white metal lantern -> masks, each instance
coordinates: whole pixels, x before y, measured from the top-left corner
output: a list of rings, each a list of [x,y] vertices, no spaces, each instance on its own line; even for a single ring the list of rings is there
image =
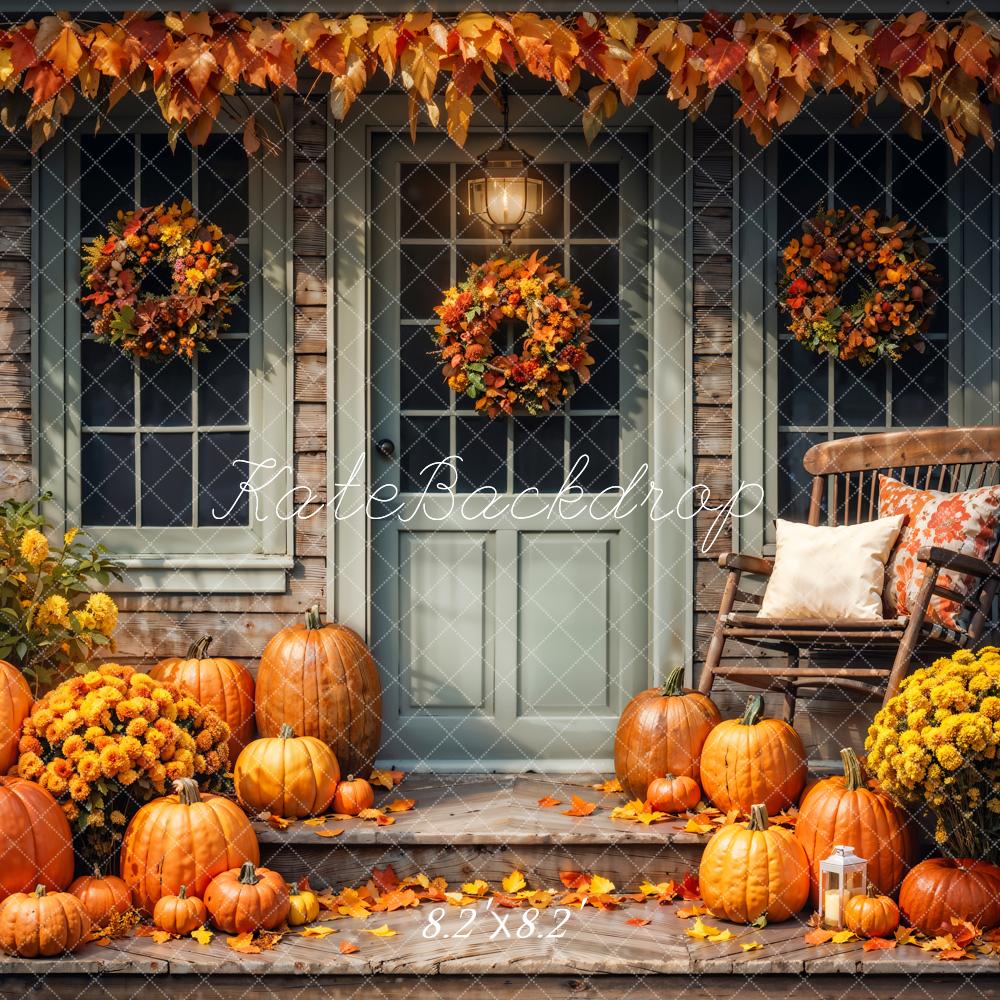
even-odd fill
[[[867,861],[857,856],[851,846],[838,845],[834,847],[833,854],[820,862],[820,915],[823,925],[828,928],[842,929],[844,925],[844,916],[847,903],[853,896],[866,894],[867,888]]]

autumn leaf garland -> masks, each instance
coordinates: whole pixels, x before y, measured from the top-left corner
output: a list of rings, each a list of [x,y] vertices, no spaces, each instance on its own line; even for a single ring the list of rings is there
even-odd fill
[[[621,104],[631,105],[643,83],[661,74],[667,78],[667,98],[694,114],[704,109],[716,91],[725,86],[737,94],[736,115],[761,143],[798,115],[806,98],[820,92],[842,92],[862,115],[870,102],[892,97],[902,105],[904,128],[918,134],[923,116],[938,120],[957,160],[973,135],[993,146],[988,104],[1000,101],[1000,29],[979,11],[938,21],[921,11],[893,20],[852,21],[807,14],[733,16],[708,13],[699,20],[587,14],[560,20],[529,13],[501,14],[474,11],[449,20],[424,10],[390,18],[326,17],[312,11],[289,21],[245,17],[237,13],[200,11],[152,16],[135,12],[104,23],[55,14],[0,29],[0,111],[7,126],[28,125],[35,149],[51,137],[80,96],[111,108],[130,92],[152,94],[174,140],[182,130],[196,146],[205,142],[222,110],[244,122],[244,142],[250,153],[271,142],[248,106],[233,99],[240,86],[271,91],[315,89],[317,81],[303,86],[299,76],[306,71],[328,87],[332,116],[341,121],[370,80],[380,72],[408,93],[412,129],[423,114],[432,126],[440,124],[442,99],[449,136],[463,145],[474,109],[473,92],[493,90],[500,74],[524,73],[550,83],[582,104],[583,130],[590,141]],[[25,114],[20,107],[22,93],[31,101]]]

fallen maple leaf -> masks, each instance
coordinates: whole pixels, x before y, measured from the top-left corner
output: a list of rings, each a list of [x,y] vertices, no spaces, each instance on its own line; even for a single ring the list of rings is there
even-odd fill
[[[149,935],[155,943],[160,944],[164,943],[176,936],[167,931],[156,929]]]
[[[389,892],[394,890],[400,886],[401,882],[392,865],[388,864],[385,868],[380,869],[375,866],[372,870],[372,880],[381,892]]]
[[[92,937],[88,939],[90,942],[99,947],[106,947],[110,946],[112,939],[106,936],[101,936],[99,937]]]
[[[307,938],[323,939],[331,934],[337,933],[336,929],[328,926],[318,925],[312,925],[298,932],[298,935]]]
[[[356,953],[360,950],[358,945],[352,942],[346,940],[340,941],[339,948],[340,952],[345,955]]]
[[[938,960],[947,961],[957,961],[965,959],[974,959],[974,955],[961,948],[954,948],[940,951],[936,957]]]
[[[526,901],[529,906],[541,909],[547,908],[551,903],[553,895],[552,890],[538,889],[533,890],[527,889],[519,893],[519,897]]]
[[[809,932],[804,937],[805,943],[811,945],[820,945],[829,942],[834,936],[834,932],[828,929],[819,927]]]
[[[741,942],[740,946],[743,951],[746,952],[763,949],[764,945],[757,941],[751,942]]]
[[[616,778],[610,778],[601,783],[591,785],[590,787],[595,790],[608,794],[613,793],[619,793],[623,791],[620,781]]]
[[[696,905],[688,907],[682,907],[677,909],[675,915],[681,919],[686,919],[692,917],[704,915],[709,912],[707,906]]]
[[[395,936],[397,932],[388,927],[388,925],[384,924],[379,927],[372,929],[364,929],[363,932],[384,938]]]
[[[405,778],[405,773],[397,770],[392,770],[374,769],[371,774],[368,780],[374,786],[379,786],[387,790],[391,790]]]
[[[561,800],[549,796],[545,796],[537,800],[538,805],[543,808],[549,808],[561,804]]]
[[[625,924],[632,926],[646,926],[650,924],[651,919],[634,917],[627,920]]]
[[[410,799],[404,799],[400,798],[394,800],[386,805],[385,808],[388,812],[398,813],[412,810],[416,804],[416,800]]]
[[[332,838],[343,834],[345,828],[337,828],[333,829],[314,830],[314,835],[323,838]]]
[[[503,889],[508,893],[515,893],[525,888],[527,883],[523,875],[520,871],[515,869],[502,880]]]
[[[308,819],[303,820],[303,824],[310,827],[321,826],[326,822],[327,818],[325,815],[306,818]]]
[[[834,933],[829,941],[834,944],[841,944],[859,940],[858,939],[857,935],[848,929],[843,929]]]
[[[714,828],[713,824],[701,822],[693,818],[688,820],[686,824],[683,828],[684,832],[702,835],[707,834],[712,832]]]
[[[489,885],[485,880],[478,879],[462,885],[462,891],[467,894],[474,897],[482,897],[489,889]]]
[[[228,947],[237,952],[243,954],[259,954],[263,950],[253,942],[253,932],[247,932],[236,936],[227,938],[227,943]]]
[[[591,815],[596,809],[596,803],[592,803],[585,800],[574,794],[571,800],[572,803],[570,808],[562,811],[562,814],[577,817],[583,817]]]
[[[878,938],[872,938],[865,941],[862,947],[864,951],[889,950],[897,947],[897,941],[894,939]]]
[[[191,936],[195,941],[201,945],[207,945],[210,943],[214,936],[213,932],[202,926],[191,932]]]
[[[575,871],[564,871],[560,873],[560,879],[563,885],[568,889],[577,889],[584,885],[588,884],[590,880],[585,874]]]
[[[616,887],[614,883],[605,877],[598,875],[594,875],[591,879],[588,888],[590,894],[596,896],[603,896],[613,892]]]
[[[492,894],[492,899],[495,905],[504,908],[521,908],[523,901],[520,897],[496,891]]]
[[[267,817],[267,823],[274,828],[282,831],[288,829],[291,825],[293,821],[275,814],[269,814]]]
[[[678,888],[679,895],[684,899],[689,901],[696,900],[701,898],[700,888],[698,878],[693,872],[688,872],[685,876]]]

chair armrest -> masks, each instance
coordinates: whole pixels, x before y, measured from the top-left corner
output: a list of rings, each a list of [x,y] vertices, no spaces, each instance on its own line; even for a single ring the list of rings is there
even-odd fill
[[[983,578],[995,577],[1000,576],[1000,566],[979,558],[937,546],[929,546],[920,548],[917,555],[918,560],[946,569]]]
[[[744,572],[761,576],[770,576],[773,568],[772,561],[764,558],[736,553],[723,553],[718,560],[719,568]]]

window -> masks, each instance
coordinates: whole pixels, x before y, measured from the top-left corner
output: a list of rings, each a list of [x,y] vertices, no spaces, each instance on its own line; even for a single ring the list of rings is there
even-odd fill
[[[41,363],[58,374],[65,404],[62,442],[43,432],[41,472],[70,523],[79,524],[150,582],[181,589],[283,589],[284,571],[290,564],[289,525],[274,514],[278,501],[289,487],[285,473],[276,475],[254,509],[242,488],[255,463],[273,463],[278,471],[288,462],[290,432],[286,388],[287,299],[285,281],[283,163],[248,159],[238,135],[217,134],[196,151],[181,139],[172,152],[162,130],[140,130],[71,136],[62,145],[61,171],[46,172],[41,184],[43,220],[65,217],[65,238],[40,241],[62,246],[65,265],[64,308],[56,300],[59,290],[42,282]],[[135,361],[89,338],[78,307],[81,248],[122,210],[184,200],[236,238],[232,254],[244,284],[229,328],[211,348],[190,363],[182,359]],[[146,281],[165,288],[171,278],[153,273]],[[53,412],[42,399],[42,416]]]

